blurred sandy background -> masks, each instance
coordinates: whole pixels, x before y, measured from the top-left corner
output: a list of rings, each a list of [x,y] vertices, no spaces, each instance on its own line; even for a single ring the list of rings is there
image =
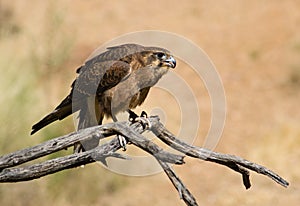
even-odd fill
[[[291,185],[286,189],[263,176],[251,172],[252,188],[246,192],[239,175],[224,167],[189,159],[184,167],[174,167],[201,205],[298,205],[300,201],[300,171],[299,167],[300,151],[300,112],[299,108],[300,88],[300,2],[296,0],[276,1],[236,1],[232,0],[218,1],[136,1],[62,0],[44,1],[0,0],[0,135],[0,155],[43,142],[49,138],[64,134],[74,130],[72,117],[46,128],[33,137],[29,136],[31,125],[53,109],[69,91],[69,87],[75,76],[75,69],[100,45],[124,33],[150,29],[174,32],[190,39],[206,51],[216,66],[222,78],[227,98],[227,118],[223,136],[216,149],[220,152],[234,154],[264,165],[275,171],[287,179]],[[134,205],[184,205],[171,184],[164,174],[140,178],[121,176],[108,171],[97,165],[88,165],[83,169],[79,168],[62,172],[29,182],[13,184],[0,184],[0,205]],[[201,145],[209,117],[209,100],[205,96],[200,111],[203,116],[203,127],[195,144]],[[190,82],[197,82],[193,74],[185,73],[183,64],[175,69],[177,73],[190,77]],[[155,98],[149,96],[148,105],[155,105]],[[71,149],[50,157],[71,153]]]

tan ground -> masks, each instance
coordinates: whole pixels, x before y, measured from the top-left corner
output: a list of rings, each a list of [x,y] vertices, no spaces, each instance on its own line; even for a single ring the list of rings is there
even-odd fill
[[[300,205],[300,171],[299,166],[300,152],[300,112],[299,107],[300,91],[300,2],[296,0],[276,1],[236,1],[232,0],[218,1],[114,1],[78,0],[44,1],[0,0],[0,122],[1,126],[0,153],[3,154],[40,143],[48,138],[67,133],[73,130],[72,119],[50,126],[33,137],[29,136],[30,127],[36,121],[54,108],[69,90],[69,86],[75,75],[76,66],[80,65],[95,48],[109,40],[125,33],[149,29],[173,32],[189,38],[207,52],[219,71],[225,88],[227,101],[227,118],[223,136],[215,151],[238,155],[264,165],[277,172],[291,182],[287,190],[262,176],[251,172],[252,188],[247,191],[243,188],[240,176],[225,168],[217,165],[188,159],[184,167],[174,167],[197,199],[200,205],[273,205]],[[76,169],[59,173],[30,182],[0,185],[0,205],[129,205],[184,205],[164,174],[140,178],[119,176],[93,164],[81,169]],[[209,116],[209,99],[199,96],[202,125],[196,144],[201,145],[208,126]],[[177,73],[190,78],[193,85],[199,80],[187,71],[183,64],[175,69]],[[147,105],[156,106],[157,99],[150,96]],[[169,125],[176,130],[176,125]]]

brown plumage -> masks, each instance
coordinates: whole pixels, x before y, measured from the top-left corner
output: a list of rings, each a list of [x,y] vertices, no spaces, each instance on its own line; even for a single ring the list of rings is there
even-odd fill
[[[31,135],[47,125],[57,120],[61,120],[73,113],[79,111],[79,118],[78,129],[81,129],[102,123],[104,116],[110,117],[116,122],[116,114],[125,111],[129,109],[133,109],[143,103],[151,87],[155,85],[160,78],[167,72],[169,68],[175,68],[176,62],[168,50],[157,47],[146,47],[135,44],[125,44],[120,46],[110,47],[104,52],[86,61],[81,67],[77,69],[78,76],[72,84],[72,88],[70,93],[53,111],[32,127]],[[99,142],[92,141],[81,142],[75,151],[86,150],[96,147]]]

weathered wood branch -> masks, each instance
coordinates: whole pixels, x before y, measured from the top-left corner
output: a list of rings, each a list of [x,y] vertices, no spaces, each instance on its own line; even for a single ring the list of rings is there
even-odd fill
[[[108,142],[90,150],[80,153],[73,154],[22,167],[15,167],[30,161],[67,148],[81,141],[93,138],[102,139],[116,134],[121,135],[127,138],[129,142],[140,148],[155,157],[178,192],[180,197],[188,205],[197,205],[196,200],[179,178],[169,164],[184,164],[184,156],[175,154],[165,151],[157,145],[142,135],[145,130],[144,125],[138,122],[132,124],[129,122],[117,122],[88,128],[59,137],[45,142],[30,148],[23,149],[0,157],[0,182],[10,182],[27,181],[58,172],[59,171],[76,167],[98,161],[102,161],[105,165],[105,159],[110,156],[118,158],[127,158],[116,151],[120,149],[121,145],[116,137]],[[152,133],[160,139],[166,144],[185,155],[195,158],[220,164],[226,166],[242,175],[243,183],[247,190],[251,186],[249,177],[250,173],[249,170],[265,175],[286,188],[289,183],[277,174],[265,167],[233,155],[223,154],[211,151],[207,149],[187,144],[177,138],[160,123],[158,117],[150,117],[144,120],[150,121]]]
[[[116,138],[107,143],[88,151],[57,158],[40,163],[20,168],[10,168],[29,161],[36,158],[46,155],[71,146],[75,143],[87,139],[91,137],[98,138],[117,134],[121,134],[129,139],[129,141],[162,161],[174,164],[184,164],[183,156],[169,153],[165,151],[149,140],[140,134],[132,130],[126,122],[118,123],[113,123],[89,128],[57,138],[48,141],[33,147],[25,149],[0,157],[0,169],[2,170],[0,174],[0,182],[13,182],[31,180],[66,169],[73,168],[82,165],[88,164],[97,161],[95,160],[105,161],[105,158],[109,156],[119,156],[113,152],[121,148],[121,146]],[[139,123],[135,123],[130,127],[135,128],[141,132],[143,132],[142,125]],[[53,152],[44,151],[48,149]]]
[[[286,187],[290,184],[277,174],[270,170],[265,167],[242,158],[232,155],[227,154],[223,154],[216,152],[203,148],[190,145],[183,142],[177,138],[170,132],[158,121],[153,121],[152,130],[153,133],[164,142],[173,148],[189,156],[201,159],[207,161],[214,162],[228,167],[242,174],[244,184],[247,189],[251,187],[249,176],[249,172],[246,168],[269,177],[282,186]]]
[[[179,193],[179,197],[184,200],[187,205],[192,205],[190,206],[197,205],[196,199],[193,196],[185,186],[178,176],[176,174],[174,170],[166,163],[160,160],[158,160],[158,161],[168,177],[178,192]]]

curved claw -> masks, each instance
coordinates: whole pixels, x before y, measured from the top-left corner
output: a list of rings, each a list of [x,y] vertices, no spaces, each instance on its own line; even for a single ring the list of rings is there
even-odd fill
[[[151,128],[152,126],[149,120],[150,119],[148,119],[144,117],[138,117],[137,119],[136,117],[136,122],[140,122],[142,125],[144,130],[147,129],[147,130]]]
[[[129,114],[129,121],[133,123],[135,122],[138,117],[138,115],[134,112],[132,110],[128,109],[127,111]]]
[[[148,116],[146,112],[144,111],[143,110],[140,116],[140,117],[144,117],[147,118]]]
[[[140,122],[142,124],[144,131],[145,129],[149,129],[151,128],[151,124],[149,120],[147,118],[148,116],[146,112],[144,111],[142,111],[140,116],[139,116],[134,112],[132,110],[128,109],[127,111],[129,114],[129,120],[132,124],[136,122]],[[121,144],[121,141],[120,142]]]

